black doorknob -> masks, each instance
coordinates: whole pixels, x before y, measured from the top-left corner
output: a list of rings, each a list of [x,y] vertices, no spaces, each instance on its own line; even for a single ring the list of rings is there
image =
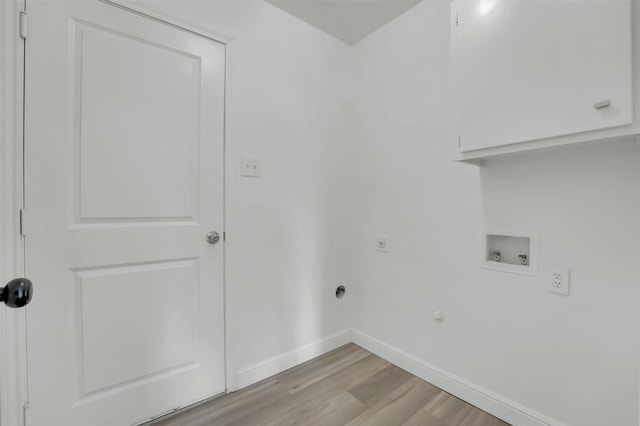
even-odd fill
[[[24,278],[17,278],[8,282],[6,286],[0,289],[0,302],[4,302],[8,306],[12,308],[19,308],[27,305],[31,301],[33,294],[33,286],[31,280]]]

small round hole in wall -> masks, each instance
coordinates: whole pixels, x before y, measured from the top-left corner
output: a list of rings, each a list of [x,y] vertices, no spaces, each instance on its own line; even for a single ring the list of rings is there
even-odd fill
[[[343,285],[341,285],[337,287],[335,294],[338,299],[342,298],[345,295],[346,291],[345,286]]]

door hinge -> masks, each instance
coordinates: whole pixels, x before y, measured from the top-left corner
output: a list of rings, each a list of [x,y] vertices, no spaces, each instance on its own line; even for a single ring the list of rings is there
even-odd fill
[[[459,16],[457,12],[456,13],[455,22],[457,28],[459,25]]]
[[[458,139],[458,147],[461,147],[461,137],[459,134]]]
[[[226,232],[223,232],[223,241],[226,241]]]
[[[27,39],[28,33],[28,17],[26,11],[20,11],[19,28],[20,37],[23,39]]]
[[[31,404],[27,403],[23,405],[23,410],[24,426],[31,426],[32,424],[31,414],[30,409],[30,405]]]
[[[26,236],[26,216],[24,208],[19,211],[20,231],[20,235],[22,236]]]

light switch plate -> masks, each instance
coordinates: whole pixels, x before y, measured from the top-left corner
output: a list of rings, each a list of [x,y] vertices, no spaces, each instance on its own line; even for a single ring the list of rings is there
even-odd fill
[[[241,157],[241,176],[248,177],[260,177],[260,160],[255,158]]]
[[[569,296],[570,280],[570,268],[563,266],[558,266],[554,265],[549,267],[547,277],[547,291],[553,293]]]

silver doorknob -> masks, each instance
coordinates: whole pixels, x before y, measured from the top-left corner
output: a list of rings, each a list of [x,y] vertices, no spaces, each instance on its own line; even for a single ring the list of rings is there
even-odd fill
[[[215,244],[219,242],[220,238],[220,236],[218,232],[215,231],[211,231],[206,234],[206,241],[210,244]]]

